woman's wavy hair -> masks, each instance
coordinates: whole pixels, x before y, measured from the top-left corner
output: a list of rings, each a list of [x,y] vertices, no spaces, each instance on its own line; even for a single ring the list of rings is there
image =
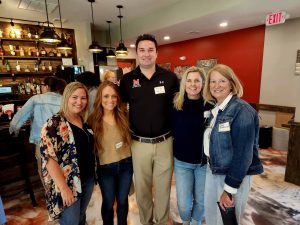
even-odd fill
[[[186,86],[186,82],[188,74],[192,72],[197,72],[199,73],[202,80],[202,87],[204,86],[205,78],[205,73],[203,69],[193,66],[186,70],[182,76],[182,78],[180,84],[179,92],[176,93],[173,100],[174,108],[177,110],[182,110],[183,105],[184,101],[185,92]],[[200,92],[201,97],[202,96],[203,88],[202,88]]]
[[[131,143],[131,134],[127,115],[126,110],[126,105],[121,102],[121,98],[119,89],[117,85],[109,81],[103,81],[99,87],[95,99],[94,106],[94,110],[91,114],[88,119],[88,123],[92,128],[94,133],[95,139],[95,146],[98,150],[102,148],[101,143],[103,136],[104,131],[103,128],[103,122],[104,110],[102,104],[102,95],[103,89],[107,87],[111,87],[115,92],[117,96],[117,104],[113,111],[117,126],[121,134],[123,142],[125,146],[129,146]]]
[[[218,72],[227,79],[228,79],[231,85],[231,92],[232,94],[237,96],[240,97],[243,95],[243,88],[241,83],[239,79],[234,72],[229,66],[222,64],[218,64],[213,67],[213,68],[209,70],[208,74],[207,74],[204,88],[203,92],[203,96],[206,102],[216,102],[216,99],[211,95],[210,88],[210,81],[212,72],[216,71],[217,72]]]
[[[85,90],[87,101],[86,107],[83,110],[80,114],[80,115],[85,123],[86,122],[88,117],[88,102],[89,100],[88,91],[85,85],[79,82],[70,82],[65,88],[62,97],[60,109],[59,114],[65,117],[68,117],[69,114],[68,101],[71,96],[76,90],[81,88]]]

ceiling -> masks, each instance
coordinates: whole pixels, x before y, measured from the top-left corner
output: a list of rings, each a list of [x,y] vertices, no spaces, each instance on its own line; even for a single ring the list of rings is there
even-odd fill
[[[150,33],[155,35],[160,45],[211,35],[264,24],[266,14],[278,11],[286,11],[290,19],[300,17],[300,0],[96,0],[93,5],[95,25],[97,30],[108,30],[107,20],[112,20],[112,38],[114,42],[120,39],[118,12],[116,5],[123,5],[124,7],[121,12],[124,17],[122,21],[123,38],[125,41],[126,45],[133,43],[138,35],[144,33]],[[0,16],[5,17],[32,20],[46,21],[45,4],[44,0],[2,0],[0,7]],[[81,22],[88,23],[92,21],[91,16],[91,4],[86,0],[60,0],[62,16],[64,22],[63,27],[69,27],[73,24]],[[57,4],[57,0],[47,0],[50,21],[56,21],[54,26],[59,26],[58,20],[59,14]],[[224,21],[228,22],[227,28],[220,28],[219,24]],[[167,42],[162,39],[164,35],[168,35],[172,38]],[[29,9],[20,9],[21,6]]]

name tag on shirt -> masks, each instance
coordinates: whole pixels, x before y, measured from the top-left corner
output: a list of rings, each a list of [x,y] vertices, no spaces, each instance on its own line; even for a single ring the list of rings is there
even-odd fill
[[[94,134],[92,129],[87,129],[88,132],[93,135]]]
[[[165,93],[165,87],[163,86],[158,86],[154,88],[155,94],[161,94]]]
[[[211,113],[210,111],[204,111],[204,118],[209,118],[209,117]]]
[[[217,131],[221,132],[225,132],[230,131],[230,126],[229,122],[227,122],[219,124],[219,130]]]
[[[117,150],[118,150],[123,146],[123,142],[119,142],[115,144],[116,151]]]

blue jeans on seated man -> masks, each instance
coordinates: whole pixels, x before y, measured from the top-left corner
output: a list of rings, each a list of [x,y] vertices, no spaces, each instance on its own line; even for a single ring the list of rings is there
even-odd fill
[[[183,223],[184,224],[201,225],[204,217],[204,193],[205,187],[206,171],[207,165],[195,164],[188,163],[178,160],[174,157],[174,168],[176,183],[176,187],[177,203],[180,216]]]
[[[62,213],[59,219],[59,221],[60,225],[85,225],[86,223],[86,210],[90,201],[95,183],[95,179],[96,178],[92,177],[82,184],[82,193],[78,196],[78,200],[69,207],[66,208]]]
[[[104,165],[100,165],[98,168],[98,177],[101,191],[103,200],[102,204],[101,213],[104,225],[113,225],[114,213],[113,207],[116,199],[117,205],[117,225],[127,225],[128,205],[128,196],[130,188],[132,181],[133,169],[132,162],[132,158],[130,157],[117,162]]]

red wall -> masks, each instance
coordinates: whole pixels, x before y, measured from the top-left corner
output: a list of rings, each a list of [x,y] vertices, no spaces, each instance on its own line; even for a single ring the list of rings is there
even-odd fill
[[[244,88],[244,93],[243,97],[246,101],[258,103],[259,101],[261,76],[263,53],[265,28],[264,26],[257,26],[259,27],[254,27],[206,37],[159,46],[157,63],[171,63],[172,72],[174,70],[174,66],[181,65],[196,65],[197,60],[202,59],[208,59],[212,58],[218,60],[218,62],[230,66],[241,80]],[[184,61],[179,60],[179,56],[186,56],[186,60]]]

